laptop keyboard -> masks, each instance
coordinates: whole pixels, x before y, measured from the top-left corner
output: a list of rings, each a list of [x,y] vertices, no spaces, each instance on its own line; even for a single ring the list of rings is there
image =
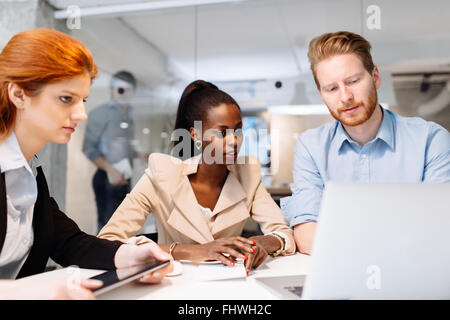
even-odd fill
[[[283,288],[294,294],[298,296],[299,297],[301,297],[303,289],[303,286],[287,286]]]

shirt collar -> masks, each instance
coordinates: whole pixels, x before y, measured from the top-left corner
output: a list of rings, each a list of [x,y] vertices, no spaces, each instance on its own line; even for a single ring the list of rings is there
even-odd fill
[[[343,144],[344,145],[346,141],[350,144],[353,142],[354,142],[348,135],[343,126],[339,121],[336,121],[337,125],[335,138],[337,142],[338,149],[339,153],[343,148]]]
[[[392,114],[387,110],[380,106],[383,116],[381,125],[376,136],[372,141],[379,139],[383,141],[393,150],[395,146],[395,136],[393,118]],[[346,140],[349,144],[358,144],[353,140],[351,139],[345,130],[342,124],[338,120],[337,125],[335,138],[337,140],[338,149],[340,152]]]
[[[40,164],[37,157],[33,157],[29,162],[27,162],[21,150],[16,136],[13,130],[10,134],[4,141],[0,143],[0,171],[4,172],[17,169],[23,167],[33,175],[36,176],[37,174],[36,168],[41,165]]]
[[[379,139],[383,141],[393,150],[394,150],[395,146],[395,138],[394,121],[392,113],[382,107],[381,108],[383,114],[383,118],[382,123],[375,139]]]

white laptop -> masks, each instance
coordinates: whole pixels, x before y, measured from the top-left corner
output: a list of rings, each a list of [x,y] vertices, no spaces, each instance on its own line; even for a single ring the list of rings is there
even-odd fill
[[[319,219],[314,242],[308,276],[291,276],[272,278],[258,278],[259,282],[279,293],[281,298],[290,299],[300,298],[307,299],[450,299],[450,184],[378,184],[330,182],[326,184],[321,205]]]

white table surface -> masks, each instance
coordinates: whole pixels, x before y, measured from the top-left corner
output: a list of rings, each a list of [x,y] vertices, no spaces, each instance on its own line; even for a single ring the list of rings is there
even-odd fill
[[[182,274],[178,276],[164,278],[160,284],[153,285],[143,284],[132,282],[121,287],[100,295],[97,299],[119,299],[132,300],[137,299],[186,300],[213,300],[217,299],[224,300],[228,299],[239,300],[274,300],[279,298],[270,291],[257,283],[255,277],[294,275],[306,275],[308,271],[309,256],[297,253],[295,255],[289,256],[268,257],[263,264],[256,269],[252,270],[247,278],[215,281],[202,281],[197,279],[198,265],[182,263],[183,270]],[[104,271],[99,270],[71,268],[69,267],[35,275],[30,277],[24,278],[17,281],[26,281],[37,278],[44,279],[67,278],[78,276],[85,277],[90,277],[98,274]]]

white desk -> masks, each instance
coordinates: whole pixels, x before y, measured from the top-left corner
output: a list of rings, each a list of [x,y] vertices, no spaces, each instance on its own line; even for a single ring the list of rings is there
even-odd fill
[[[136,299],[187,300],[225,300],[229,299],[238,300],[273,300],[280,299],[255,281],[254,277],[271,276],[296,275],[304,275],[308,273],[308,268],[309,256],[298,253],[294,255],[290,256],[281,256],[273,258],[269,256],[263,264],[256,269],[252,270],[247,279],[239,279],[215,281],[200,281],[196,279],[197,266],[190,264],[183,264],[183,273],[178,276],[164,278],[160,284],[155,285],[141,284],[134,282],[127,284],[122,287],[106,293],[98,297],[100,299],[124,299],[131,300]],[[80,272],[82,277],[90,277],[102,272],[101,270],[83,269],[73,270],[75,269],[65,268],[32,276],[18,281],[26,281],[31,278],[39,278],[44,279],[73,277],[76,272]]]

